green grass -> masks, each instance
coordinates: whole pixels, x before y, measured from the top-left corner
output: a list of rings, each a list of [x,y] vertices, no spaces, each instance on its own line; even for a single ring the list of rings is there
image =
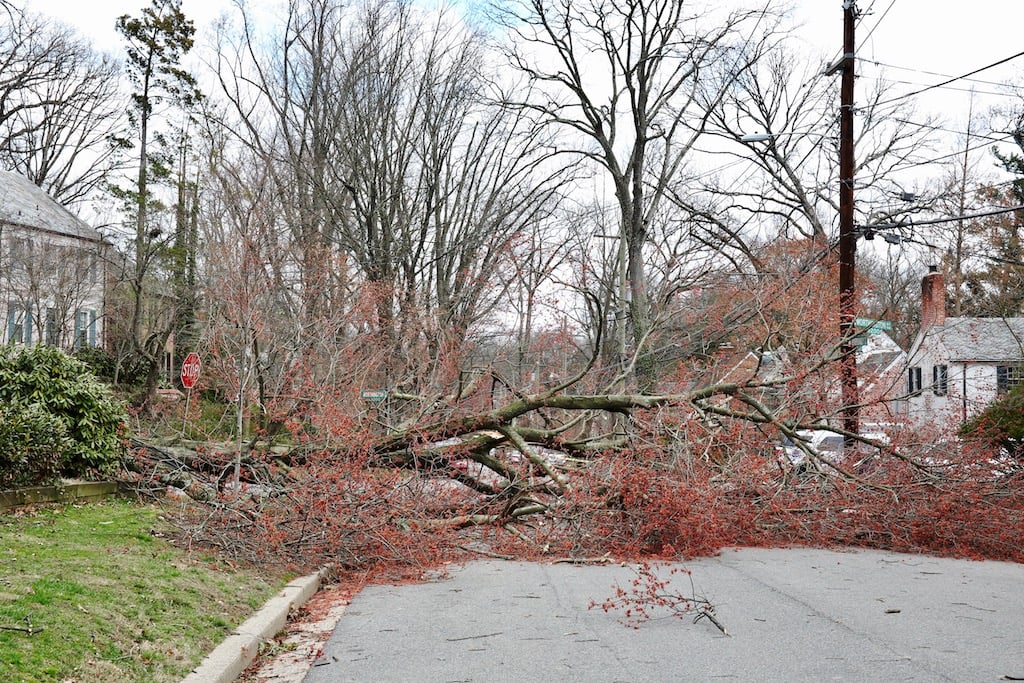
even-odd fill
[[[15,683],[110,683],[180,681],[221,640],[283,585],[285,578],[262,575],[259,571],[231,569],[208,557],[183,552],[159,536],[162,520],[159,509],[119,499],[98,503],[38,508],[0,514],[0,681]],[[32,634],[11,628],[30,628],[43,630]]]

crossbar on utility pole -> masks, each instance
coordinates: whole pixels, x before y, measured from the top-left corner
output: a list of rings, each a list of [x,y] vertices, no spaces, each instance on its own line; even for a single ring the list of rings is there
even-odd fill
[[[847,432],[856,434],[859,430],[857,368],[853,335],[856,303],[855,288],[856,236],[854,224],[854,177],[855,171],[853,122],[855,66],[855,35],[856,9],[854,0],[844,0],[844,34],[840,102],[840,137],[839,166],[840,186],[839,209],[839,308],[840,315],[842,395],[843,428]],[[848,438],[845,446],[852,446],[852,440]]]

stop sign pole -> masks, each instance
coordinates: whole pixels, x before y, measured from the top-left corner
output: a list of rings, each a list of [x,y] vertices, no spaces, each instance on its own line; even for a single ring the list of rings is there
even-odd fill
[[[181,436],[184,437],[184,432],[189,410],[192,389],[195,385],[201,370],[201,361],[197,352],[190,352],[183,361],[180,372],[180,379],[183,387],[187,389],[185,412],[182,425]]]

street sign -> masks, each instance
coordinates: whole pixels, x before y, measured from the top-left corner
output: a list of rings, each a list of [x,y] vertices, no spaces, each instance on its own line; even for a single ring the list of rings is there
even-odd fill
[[[387,398],[388,394],[387,390],[383,389],[367,390],[361,390],[361,398],[373,402],[382,402]]]
[[[891,331],[893,328],[893,323],[889,321],[879,320],[874,320],[866,318],[855,318],[854,323],[855,327],[860,328],[868,334],[877,334],[882,331]]]
[[[187,355],[182,364],[180,374],[181,382],[184,388],[189,389],[193,388],[199,376],[201,368],[201,362],[197,353],[192,352]]]

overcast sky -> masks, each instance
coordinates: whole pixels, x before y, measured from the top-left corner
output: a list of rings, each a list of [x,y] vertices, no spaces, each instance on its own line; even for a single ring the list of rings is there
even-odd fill
[[[1021,28],[1024,24],[1024,3],[1017,0],[973,0],[955,3],[932,0],[858,0],[858,7],[864,14],[858,29],[858,56],[900,68],[887,68],[890,80],[907,81],[896,85],[905,93],[944,80],[924,72],[957,76],[1006,58],[1024,50]],[[119,50],[120,42],[113,28],[116,17],[126,13],[136,15],[148,3],[138,0],[32,0],[29,4],[34,10],[57,17],[77,28],[105,49]],[[793,19],[804,24],[801,35],[815,51],[834,50],[838,53],[842,40],[842,0],[793,0]],[[940,91],[918,97],[922,110],[952,113],[967,112],[968,93],[945,88]],[[183,0],[183,10],[201,30],[231,6],[231,0]],[[999,82],[1014,80],[1024,83],[1024,57],[977,75],[976,79]],[[996,88],[983,83],[972,83],[982,95]],[[862,69],[866,77],[878,71],[865,64]],[[971,87],[971,83],[958,83],[956,87]],[[999,100],[990,96],[984,100],[989,103]]]

